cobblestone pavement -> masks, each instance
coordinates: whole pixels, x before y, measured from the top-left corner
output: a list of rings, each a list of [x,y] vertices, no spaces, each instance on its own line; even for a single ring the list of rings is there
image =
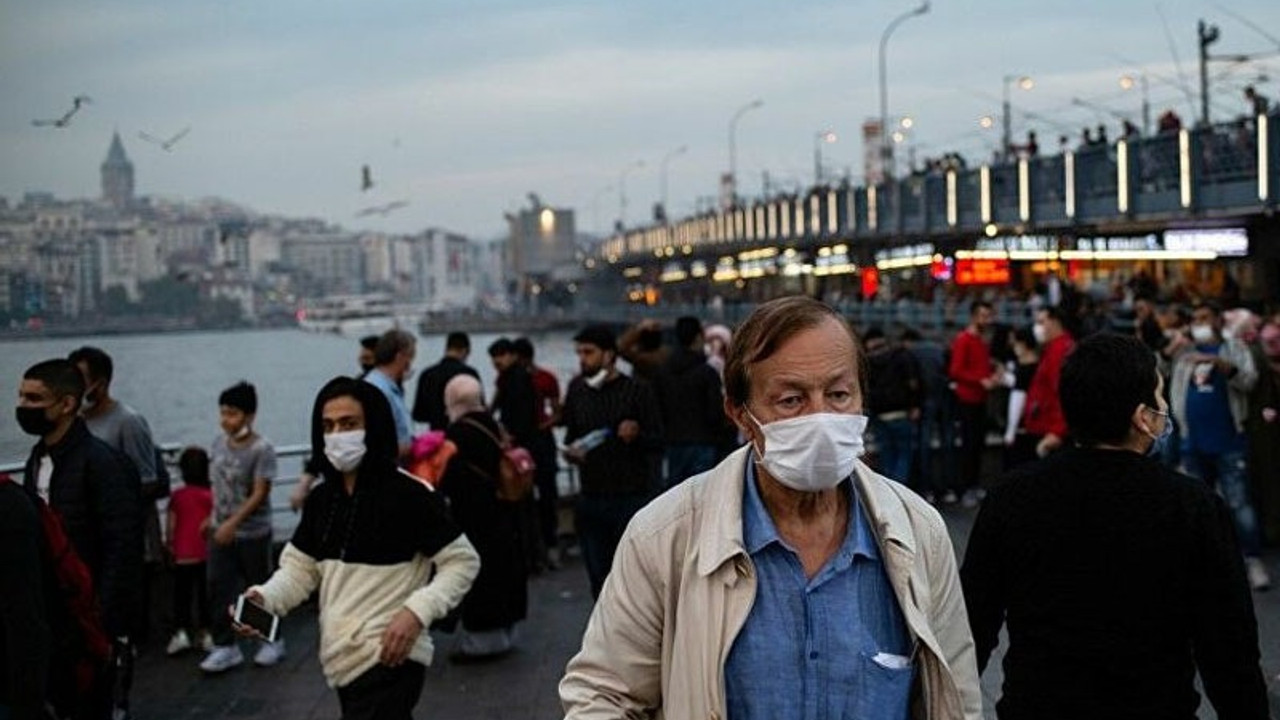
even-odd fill
[[[436,661],[429,669],[416,716],[422,720],[547,720],[561,716],[556,687],[566,662],[577,649],[592,604],[584,570],[578,561],[568,557],[564,568],[534,577],[530,580],[529,617],[521,627],[520,648],[506,657],[484,664],[456,664],[449,659],[456,641],[452,635],[436,634]],[[336,719],[340,716],[335,693],[325,685],[316,657],[318,637],[315,606],[305,606],[284,620],[283,633],[288,645],[288,658],[275,668],[253,668],[250,663],[216,677],[204,677],[197,665],[202,655],[194,650],[176,658],[165,658],[160,634],[139,660],[133,698],[134,720],[207,719],[284,720]],[[1261,638],[1263,666],[1270,689],[1274,715],[1280,715],[1280,589],[1254,594]],[[944,511],[961,558],[974,511],[957,508]],[[994,718],[994,701],[999,695],[1000,671],[997,657],[983,679],[987,717]],[[1280,581],[1280,554],[1273,552],[1266,558],[1273,575]],[[1201,717],[1214,719],[1211,709],[1202,706]],[[157,591],[158,605],[167,594],[162,585]],[[246,643],[247,657],[253,649]]]

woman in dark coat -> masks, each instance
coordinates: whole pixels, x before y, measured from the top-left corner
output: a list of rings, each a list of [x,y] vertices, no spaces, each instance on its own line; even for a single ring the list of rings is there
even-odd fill
[[[459,375],[449,381],[445,389],[446,412],[450,421],[445,436],[457,446],[457,454],[450,459],[440,486],[450,503],[453,516],[481,556],[481,570],[462,604],[462,638],[458,654],[464,657],[494,656],[510,651],[515,643],[515,624],[527,616],[527,574],[520,531],[518,504],[498,499],[497,482],[501,454],[499,426],[483,406],[481,384],[470,375]]]

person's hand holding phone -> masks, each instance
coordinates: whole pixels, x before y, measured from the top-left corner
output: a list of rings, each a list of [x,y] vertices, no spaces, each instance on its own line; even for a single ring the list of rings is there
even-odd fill
[[[236,604],[228,605],[228,613],[232,619],[232,626],[235,632],[244,637],[261,640],[267,640],[263,633],[249,625],[238,622],[236,616]],[[260,606],[263,606],[263,597],[255,590],[247,590],[243,596],[247,602],[252,602]]]

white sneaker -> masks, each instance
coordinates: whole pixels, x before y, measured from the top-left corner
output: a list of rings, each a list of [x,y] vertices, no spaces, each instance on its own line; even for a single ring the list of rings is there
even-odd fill
[[[200,669],[207,673],[220,673],[243,664],[244,657],[238,645],[216,646],[200,664]]]
[[[957,502],[957,495],[952,491],[947,491],[942,497],[941,502],[945,504],[953,504]]]
[[[254,657],[254,663],[259,666],[264,667],[269,667],[278,664],[286,656],[285,643],[282,638],[273,643],[262,642],[257,652]]]
[[[1270,589],[1271,584],[1271,580],[1264,564],[1259,558],[1253,557],[1245,557],[1246,572],[1251,589],[1258,591]]]
[[[976,490],[969,490],[964,493],[961,499],[961,503],[962,507],[969,509],[977,507],[980,501],[978,494]]]
[[[192,644],[188,635],[185,630],[179,628],[172,636],[166,648],[166,655],[173,656],[191,648]]]

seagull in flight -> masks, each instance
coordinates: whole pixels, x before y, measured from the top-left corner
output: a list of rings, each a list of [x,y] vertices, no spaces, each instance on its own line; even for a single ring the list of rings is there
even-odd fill
[[[66,128],[70,123],[73,116],[81,109],[82,105],[93,102],[88,95],[78,95],[73,98],[73,104],[71,108],[59,118],[53,119],[41,119],[33,120],[32,124],[37,127],[45,127]]]
[[[169,152],[175,144],[188,134],[191,128],[188,126],[166,140],[149,134],[145,132],[139,132],[140,139],[157,145],[166,152]]]
[[[382,205],[365,208],[355,213],[355,217],[366,217],[374,215],[378,215],[384,217],[394,211],[409,205],[408,200],[398,200]]]
[[[362,192],[370,190],[374,185],[372,180],[370,167],[367,164],[362,166],[361,179],[361,190]]]

